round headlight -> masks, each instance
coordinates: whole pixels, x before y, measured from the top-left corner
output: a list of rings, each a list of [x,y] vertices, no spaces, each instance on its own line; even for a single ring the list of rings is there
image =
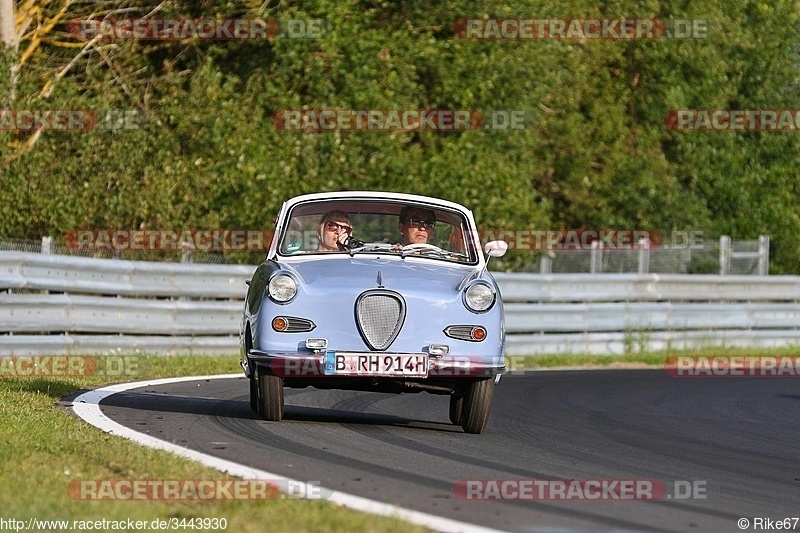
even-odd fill
[[[284,274],[279,274],[270,280],[268,289],[270,297],[276,302],[283,303],[290,301],[295,295],[297,291],[297,285],[295,281],[291,276]]]
[[[478,312],[484,311],[490,308],[494,302],[495,297],[494,293],[490,287],[483,283],[475,283],[466,290],[465,299],[467,306],[472,310]]]

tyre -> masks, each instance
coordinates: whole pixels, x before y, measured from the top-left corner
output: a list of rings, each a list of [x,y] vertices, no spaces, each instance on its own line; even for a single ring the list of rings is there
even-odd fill
[[[258,383],[254,375],[248,379],[249,383],[250,399],[250,406],[251,410],[257,413],[258,411]]]
[[[464,404],[461,424],[463,429],[466,433],[479,434],[484,430],[487,423],[491,406],[496,381],[492,378],[472,382],[468,387],[464,399]]]
[[[257,412],[262,419],[269,421],[280,421],[284,413],[284,400],[283,379],[279,377],[265,374],[260,371],[257,373],[258,387]]]
[[[455,425],[460,426],[462,423],[463,414],[464,396],[458,392],[454,392],[450,397],[449,417],[451,422]]]

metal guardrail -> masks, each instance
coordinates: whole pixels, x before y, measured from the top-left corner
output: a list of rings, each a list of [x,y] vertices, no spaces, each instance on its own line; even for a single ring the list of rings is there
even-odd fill
[[[144,353],[237,353],[240,316],[246,281],[252,275],[255,266],[154,263],[0,251],[0,298],[0,355]],[[724,344],[734,346],[776,346],[800,343],[800,276],[734,276],[661,274],[496,274],[505,303],[509,355],[544,353],[623,353],[630,350],[680,348]]]
[[[89,294],[105,294],[127,296],[205,298],[242,298],[244,294],[244,282],[254,272],[255,266],[166,263],[87,258],[72,256],[39,254],[20,252],[0,252],[0,289],[27,289]]]
[[[620,332],[577,334],[517,335],[508,335],[507,348],[508,355],[552,354],[619,354],[642,351],[687,350],[715,346],[754,348],[775,348],[800,344],[800,329],[788,330],[714,330],[628,333]],[[509,370],[514,370],[514,358],[511,356]]]
[[[522,274],[494,274],[501,286],[504,302],[574,302],[629,301],[800,301],[800,276],[732,276],[665,274],[552,274],[544,275]]]
[[[159,300],[89,296],[79,296],[68,294],[0,294],[0,332],[31,333],[75,332],[165,335],[228,335],[238,332],[243,303],[232,301],[207,301]]]
[[[727,329],[778,329],[793,328],[800,324],[800,306],[793,303],[643,303],[633,302],[629,303],[588,303],[532,305],[528,304],[505,304],[506,330],[509,334],[537,333],[542,334],[568,332],[625,332],[632,333],[648,331],[681,331]]]
[[[0,336],[0,356],[19,355],[129,355],[148,354],[171,355],[185,354],[192,355],[227,355],[239,353],[238,336],[174,336],[120,335],[76,335],[68,333],[61,335],[10,335]]]

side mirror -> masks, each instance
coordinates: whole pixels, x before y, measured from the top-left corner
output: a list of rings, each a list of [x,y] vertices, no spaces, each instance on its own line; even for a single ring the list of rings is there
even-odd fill
[[[504,241],[500,240],[492,241],[485,244],[484,249],[485,253],[490,257],[501,257],[505,254],[508,249],[508,243]]]

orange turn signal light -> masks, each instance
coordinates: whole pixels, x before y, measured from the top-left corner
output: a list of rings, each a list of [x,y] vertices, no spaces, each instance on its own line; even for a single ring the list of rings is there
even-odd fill
[[[485,339],[487,334],[486,330],[482,327],[476,327],[471,330],[470,335],[473,340],[477,341],[481,341]]]

